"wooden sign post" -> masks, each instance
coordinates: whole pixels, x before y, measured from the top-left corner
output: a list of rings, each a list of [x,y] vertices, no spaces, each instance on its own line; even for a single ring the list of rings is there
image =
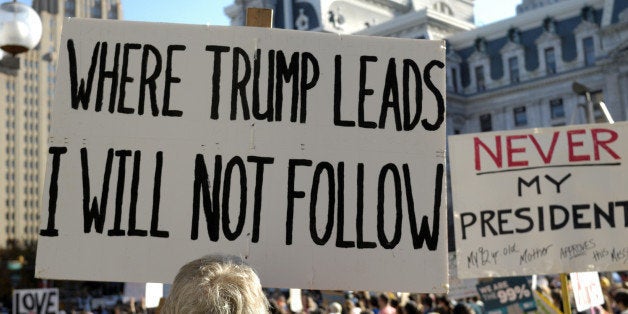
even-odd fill
[[[273,16],[273,9],[255,8],[247,8],[246,22],[246,26],[253,27],[257,27],[272,28]]]

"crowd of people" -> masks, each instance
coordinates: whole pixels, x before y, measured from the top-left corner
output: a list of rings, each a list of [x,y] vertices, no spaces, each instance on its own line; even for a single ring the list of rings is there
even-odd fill
[[[446,295],[422,294],[406,294],[362,292],[349,293],[347,298],[342,302],[328,302],[324,299],[317,298],[318,292],[303,297],[303,309],[300,313],[361,314],[483,314],[487,313],[483,303],[477,296],[459,300],[451,299]],[[583,312],[590,314],[628,314],[628,287],[625,281],[623,285],[619,284],[608,286],[603,290],[606,302],[602,305]],[[277,314],[290,314],[295,312],[290,309],[289,302],[283,293],[275,294],[270,296],[270,313]],[[539,288],[538,291],[550,300],[555,308],[563,312],[562,297],[559,287],[551,289]],[[573,299],[570,304],[574,307],[573,313],[576,313]]]
[[[477,296],[459,300],[450,299],[447,295],[357,291],[337,292],[330,297],[328,293],[315,290],[304,290],[299,294],[290,294],[288,290],[272,289],[264,289],[255,271],[237,257],[229,256],[207,256],[184,265],[176,276],[168,297],[161,300],[157,308],[147,309],[142,302],[119,303],[111,309],[99,308],[89,311],[69,311],[64,313],[73,313],[124,314],[128,313],[159,314],[259,314],[263,313],[278,314],[309,313],[334,314],[487,314],[482,301]],[[628,314],[628,278],[622,277],[618,280],[612,280],[602,276],[600,282],[605,299],[604,304],[587,310],[586,314]],[[549,301],[556,310],[563,312],[563,298],[560,287],[560,281],[542,276],[536,290]]]
[[[463,300],[451,300],[445,295],[394,293],[349,292],[341,302],[326,300],[320,292],[308,292],[301,294],[287,295],[281,290],[275,291],[263,290],[259,279],[253,270],[239,258],[226,256],[208,256],[189,263],[182,267],[175,279],[170,294],[159,311],[164,314],[200,313],[223,314],[250,314],[263,313],[282,314],[305,313],[354,314],[415,314],[419,313],[454,314],[482,314],[486,312],[482,303],[477,297]],[[603,292],[607,298],[605,303],[599,308],[588,310],[593,314],[628,314],[628,293],[624,286],[627,280],[622,280],[619,286],[603,279],[601,283],[604,287]],[[552,289],[557,288],[554,280],[545,280],[547,284],[539,285],[539,293],[551,297]]]
[[[415,314],[430,313],[445,314],[484,313],[482,302],[477,298],[470,298],[466,300],[457,302],[449,299],[446,295],[422,294],[408,294],[404,293],[398,294],[390,292],[378,293],[364,291],[352,293],[348,292],[344,300],[330,302],[324,299],[318,291],[310,291],[302,297],[302,308],[301,313],[358,314]],[[269,298],[271,306],[269,312],[275,314],[290,314],[295,312],[291,310],[287,297],[282,293],[274,293]]]

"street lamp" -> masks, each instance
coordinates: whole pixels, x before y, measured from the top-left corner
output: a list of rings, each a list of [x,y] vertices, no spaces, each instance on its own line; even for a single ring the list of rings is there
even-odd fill
[[[0,49],[12,55],[16,55],[27,51],[36,47],[40,40],[42,35],[42,21],[34,9],[15,0],[12,2],[8,2],[0,4]]]
[[[586,105],[587,117],[588,123],[594,123],[595,121],[593,109],[594,104],[591,97],[591,92],[589,88],[584,85],[574,81],[572,84],[572,91],[578,95],[584,95],[586,99]],[[615,123],[614,122],[607,107],[603,101],[599,101],[597,104],[599,105],[607,120],[611,124]]]

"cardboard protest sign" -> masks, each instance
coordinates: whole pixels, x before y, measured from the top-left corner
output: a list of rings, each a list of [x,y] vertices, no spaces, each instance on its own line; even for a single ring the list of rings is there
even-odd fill
[[[509,277],[507,278],[499,278],[487,279],[477,285],[477,290],[483,302],[487,313],[522,313],[536,310],[536,303],[529,284],[527,277]]]
[[[13,290],[13,302],[12,313],[17,314],[44,313],[49,314],[58,313],[59,299],[59,293],[57,288],[48,288],[44,289],[17,289]]]
[[[153,308],[158,306],[160,300],[164,295],[164,285],[160,283],[134,283],[128,282],[124,284],[124,298],[130,301],[132,297],[134,301],[144,300],[145,308]]]
[[[576,272],[574,273],[570,273],[570,279],[572,290],[574,294],[574,298],[578,312],[581,312],[596,306],[602,305],[605,301],[600,282],[598,272]]]
[[[463,278],[524,275],[594,270],[605,271],[628,269],[628,244],[617,239],[628,239],[628,166],[624,161],[628,156],[628,123],[617,123],[613,125],[604,124],[484,133],[449,137],[456,245],[458,260],[458,276]]]
[[[37,276],[55,278],[170,283],[183,263],[207,254],[231,254],[241,256],[258,271],[265,287],[426,291],[445,292],[447,283],[446,212],[444,166],[445,113],[444,46],[443,42],[345,36],[253,28],[194,26],[71,19],[64,24],[51,129],[48,167],[37,262]]]

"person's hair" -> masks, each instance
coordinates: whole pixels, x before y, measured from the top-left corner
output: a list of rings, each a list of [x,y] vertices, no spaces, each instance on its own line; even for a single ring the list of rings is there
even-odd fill
[[[621,304],[625,307],[628,307],[628,290],[624,289],[619,289],[614,293],[613,298],[614,299],[616,303]]]
[[[265,296],[259,279],[254,270],[243,262],[240,258],[233,256],[217,256],[213,255],[203,257],[188,263],[181,268],[176,276],[162,310],[163,314],[203,313],[216,314],[253,314],[268,313],[269,303]]]
[[[356,306],[353,302],[352,300],[348,299],[346,299],[344,303],[345,308],[350,312],[350,311],[356,307]]]
[[[272,314],[282,314],[284,313],[283,309],[279,306],[276,300],[272,299],[270,299],[269,302],[269,313]]]
[[[556,303],[555,305],[556,305],[561,312],[565,309],[563,309],[562,295],[561,290],[556,288],[551,290],[550,295],[552,299],[552,301]]]
[[[329,305],[329,313],[341,313],[342,311],[342,307],[338,302],[334,302]]]
[[[378,308],[379,304],[378,306],[378,298],[370,298],[369,301],[370,308]]]
[[[452,311],[453,314],[472,314],[473,312],[471,308],[467,305],[463,303],[459,303],[455,305]]]
[[[440,295],[436,297],[436,301],[437,303],[440,302],[447,304],[450,304],[450,300],[448,299],[446,295]]]
[[[427,295],[423,298],[422,299],[422,304],[424,304],[429,308],[431,308],[433,306],[433,302],[432,298],[428,295]]]
[[[399,305],[399,300],[397,299],[391,299],[389,302],[389,303],[392,307],[397,308]]]
[[[415,301],[410,300],[405,304],[404,309],[405,313],[410,314],[421,314],[422,312]]]
[[[389,303],[389,299],[387,295],[383,293],[382,293],[379,295],[379,299],[383,301],[383,302],[387,304]]]

